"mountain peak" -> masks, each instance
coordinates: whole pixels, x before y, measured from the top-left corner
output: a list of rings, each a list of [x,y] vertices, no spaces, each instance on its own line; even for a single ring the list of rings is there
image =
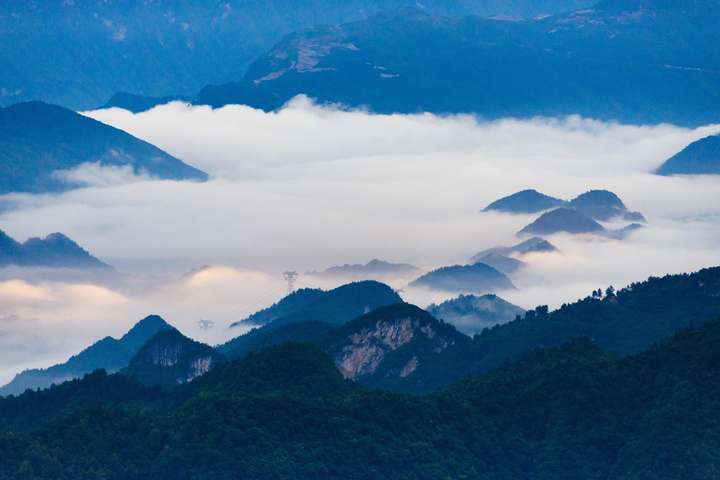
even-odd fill
[[[486,212],[491,211],[498,211],[510,213],[537,213],[563,204],[564,200],[543,194],[534,189],[526,189],[502,198],[493,202],[482,210]]]
[[[564,233],[578,234],[585,233],[600,233],[605,231],[604,227],[583,213],[573,208],[562,207],[545,213],[533,222],[522,229],[517,233],[520,236],[526,235]]]

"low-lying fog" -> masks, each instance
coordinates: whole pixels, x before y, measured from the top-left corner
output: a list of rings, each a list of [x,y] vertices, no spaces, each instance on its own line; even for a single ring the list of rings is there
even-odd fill
[[[22,368],[44,366],[61,360],[104,335],[118,336],[146,314],[159,313],[189,336],[214,344],[242,332],[225,326],[282,297],[286,287],[280,273],[287,268],[303,272],[349,263],[364,263],[374,258],[415,265],[425,270],[465,262],[483,248],[517,243],[514,233],[535,217],[478,213],[485,205],[500,197],[528,187],[567,199],[594,187],[615,191],[630,209],[645,213],[649,225],[624,241],[558,236],[550,238],[563,253],[530,257],[530,267],[512,279],[519,290],[499,294],[524,308],[546,303],[554,307],[611,284],[618,287],[651,275],[689,271],[720,263],[720,177],[665,178],[649,172],[692,140],[720,131],[719,125],[690,130],[667,125],[640,127],[603,123],[579,118],[484,122],[468,116],[440,117],[428,114],[387,116],[319,107],[300,97],[283,110],[273,114],[235,105],[216,110],[173,103],[137,115],[115,108],[86,114],[148,141],[210,174],[213,180],[204,184],[157,181],[91,165],[66,175],[87,181],[89,187],[59,195],[10,195],[1,200],[0,228],[19,240],[60,230],[125,275],[105,281],[11,269],[0,273],[0,384]],[[404,288],[404,299],[423,306],[452,295]],[[331,282],[301,275],[297,286],[333,286]],[[216,326],[205,333],[196,326],[200,318],[214,321]],[[408,279],[390,279],[394,287],[403,288]]]

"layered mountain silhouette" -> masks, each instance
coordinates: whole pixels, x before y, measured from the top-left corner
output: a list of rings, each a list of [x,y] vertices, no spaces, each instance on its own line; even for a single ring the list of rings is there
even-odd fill
[[[484,250],[473,256],[470,260],[471,263],[483,262],[483,258],[491,256],[514,257],[521,257],[533,253],[550,253],[559,251],[552,243],[540,237],[532,237],[515,245],[507,247],[505,246],[499,246]]]
[[[348,264],[330,267],[322,271],[316,271],[310,272],[307,274],[319,277],[324,277],[332,279],[349,279],[358,278],[371,279],[387,277],[401,277],[415,274],[419,272],[419,269],[413,265],[392,263],[377,259],[374,259],[365,264]]]
[[[410,283],[410,287],[420,287],[453,293],[492,293],[503,290],[514,289],[515,287],[507,276],[489,265],[482,263],[442,267],[422,275]]]
[[[109,270],[113,268],[99,260],[81,247],[75,242],[61,233],[54,233],[42,238],[31,238],[22,243],[18,242],[0,230],[0,267],[12,265],[28,267],[41,267],[87,269],[102,269]]]
[[[341,2],[326,0],[230,0],[219,2],[213,0],[115,3],[102,0],[51,2],[32,2],[10,0],[0,3],[0,44],[7,46],[0,60],[0,106],[35,99],[61,104],[74,109],[90,109],[102,104],[116,92],[127,92],[145,97],[160,97],[172,94],[195,95],[204,85],[221,83],[241,78],[249,64],[286,34],[308,27],[360,20],[382,10],[417,4],[416,0],[348,0]],[[530,18],[537,15],[550,14],[590,5],[590,0],[519,0],[511,3],[488,0],[444,0],[423,5],[430,12],[440,14],[472,14]]]
[[[40,102],[27,102],[0,109],[0,194],[15,192],[26,192],[35,193],[64,191],[83,184],[66,173],[85,164],[96,164],[107,167],[120,167],[128,169],[130,173],[143,174],[162,179],[203,181],[207,179],[207,175],[152,145],[115,128],[61,107]]]
[[[16,395],[28,390],[44,389],[54,384],[58,384],[81,377],[96,370],[101,369],[111,373],[116,372],[128,366],[130,361],[146,342],[159,332],[172,329],[162,318],[156,315],[150,315],[140,321],[124,335],[119,339],[106,337],[72,357],[67,362],[44,369],[31,369],[18,374],[10,383],[0,388],[0,395]]]
[[[577,210],[594,220],[606,222],[617,219],[638,222],[644,222],[645,218],[640,212],[630,211],[619,197],[614,193],[607,190],[591,190],[579,195],[571,200],[565,200],[545,195],[535,190],[525,190],[500,199],[487,206],[483,211],[495,211],[514,214],[526,214],[543,212],[561,207],[567,207]]]
[[[524,314],[525,310],[493,294],[481,295],[483,296],[469,295],[462,295],[438,304],[432,304],[425,309],[435,317],[453,325],[460,331],[468,335],[479,333],[486,328],[511,321]]]
[[[682,125],[702,125],[720,120],[720,75],[715,68],[720,58],[718,25],[720,8],[716,1],[670,2],[663,0],[604,0],[589,8],[524,22],[491,20],[472,16],[443,17],[416,8],[385,12],[356,22],[304,30],[288,35],[249,67],[245,76],[234,83],[204,88],[195,101],[215,106],[238,103],[273,111],[298,94],[305,94],[319,102],[366,108],[378,112],[458,112],[479,113],[485,118],[577,115],[636,124],[667,122]]]
[[[673,175],[685,175],[720,174],[720,135],[712,135],[693,142],[682,150],[664,162],[656,171],[657,174],[666,176]]]

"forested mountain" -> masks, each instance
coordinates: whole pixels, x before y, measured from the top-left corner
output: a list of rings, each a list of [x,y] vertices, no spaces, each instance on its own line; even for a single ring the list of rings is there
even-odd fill
[[[288,344],[254,354],[242,361],[224,364],[205,376],[163,396],[118,376],[94,375],[44,392],[26,394],[18,398],[0,399],[0,453],[0,478],[70,479],[102,477],[108,480],[219,478],[334,478],[373,479],[383,476],[408,479],[473,478],[499,480],[523,478],[580,478],[592,480],[630,480],[640,478],[714,479],[720,464],[717,425],[720,420],[720,319],[682,331],[669,340],[635,356],[617,360],[586,338],[559,347],[531,352],[519,360],[423,398],[362,389],[344,381],[330,359],[314,347]],[[31,410],[34,414],[30,425],[20,422]]]
[[[249,324],[264,325],[232,340],[218,347],[221,352],[232,358],[238,358],[250,352],[290,339],[303,340],[315,337],[316,333],[326,331],[382,306],[390,305],[402,302],[398,294],[390,287],[377,281],[361,281],[347,284],[328,291],[305,289],[294,292],[276,304],[251,316],[247,320]]]
[[[720,266],[690,274],[670,275],[633,284],[616,292],[611,286],[604,294],[590,296],[551,312],[543,306],[526,312],[522,317],[483,330],[472,338],[452,335],[454,345],[444,349],[430,361],[420,362],[408,374],[384,379],[383,388],[414,392],[425,392],[447,385],[468,375],[486,371],[538,347],[555,346],[579,337],[591,337],[605,350],[624,355],[635,353],[693,323],[720,316]],[[239,337],[221,347],[221,351],[229,358],[243,358],[252,352],[290,340],[311,343],[321,348],[338,343],[338,327],[311,317],[302,322],[266,326]],[[400,329],[399,325],[409,326],[404,320],[412,317],[407,311],[408,307],[387,307],[350,322],[363,328],[345,332],[346,344],[388,338],[390,331],[394,332],[391,351],[398,346],[397,339],[403,336],[424,335],[419,327]],[[358,361],[364,362],[377,353],[376,349],[358,348]],[[440,315],[458,310],[460,306],[452,305],[431,310]],[[368,318],[375,319],[376,328],[366,329],[372,322]],[[377,378],[368,378],[368,384],[376,385]],[[366,380],[359,376],[361,384]],[[343,358],[332,356],[336,361]]]
[[[13,239],[0,229],[0,267],[11,265],[34,267],[71,268],[86,269],[98,269],[109,270],[111,267],[97,259],[71,239],[61,233],[54,233],[42,238],[31,238],[21,244]]]
[[[655,172],[661,175],[688,175],[711,174],[720,174],[720,135],[712,135],[693,142],[682,150],[664,162]]]
[[[145,343],[157,333],[164,330],[173,329],[160,316],[150,315],[140,321],[120,339],[105,337],[71,358],[67,362],[44,369],[32,369],[21,372],[8,384],[0,388],[0,395],[20,394],[27,389],[40,389],[81,377],[98,369],[102,369],[112,373],[120,370],[128,365],[130,361]]]
[[[417,4],[415,0],[208,0],[193,1],[171,0],[135,2],[119,0],[30,1],[6,0],[0,3],[0,44],[14,46],[0,50],[0,106],[28,100],[42,100],[74,108],[87,109],[102,105],[116,92],[126,92],[147,97],[174,95],[194,95],[205,85],[225,82],[241,78],[249,64],[286,34],[302,28],[359,20],[382,10]],[[590,0],[523,0],[508,2],[493,0],[439,0],[425,3],[423,8],[433,13],[494,15],[529,17],[566,11],[591,4]]]
[[[234,83],[204,88],[196,102],[215,106],[238,102],[266,109],[276,109],[298,94],[305,94],[321,102],[366,107],[377,112],[474,112],[485,118],[579,115],[628,123],[671,123],[683,125],[699,125],[720,121],[720,74],[715,67],[720,61],[720,4],[715,0],[684,1],[648,0],[601,0],[595,7],[523,22],[490,20],[472,16],[440,16],[417,9],[386,12],[361,21],[305,30],[287,36],[250,66],[245,76]]]
[[[207,175],[150,144],[132,136],[125,132],[61,107],[40,102],[27,102],[0,109],[0,194],[12,192],[23,192],[38,193],[64,191],[82,184],[76,178],[62,178],[63,172],[74,169],[84,164],[91,163],[104,166],[129,168],[130,173],[149,175],[161,179],[205,181]]]
[[[136,379],[142,384],[170,389],[193,380],[205,374],[224,361],[223,357],[211,347],[188,338],[181,334],[178,330],[172,328],[159,331],[144,344],[121,372]]]

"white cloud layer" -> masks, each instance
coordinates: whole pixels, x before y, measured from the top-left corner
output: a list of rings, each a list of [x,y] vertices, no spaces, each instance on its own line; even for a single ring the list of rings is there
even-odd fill
[[[644,212],[650,225],[624,242],[563,237],[552,238],[564,254],[533,257],[530,268],[513,280],[520,289],[504,296],[526,308],[543,302],[555,306],[612,283],[617,286],[652,275],[693,270],[720,262],[720,178],[665,178],[648,173],[694,139],[719,131],[720,125],[691,130],[670,126],[627,126],[571,117],[566,119],[506,120],[483,123],[469,116],[379,115],[321,108],[300,97],[280,112],[267,113],[239,105],[215,110],[172,103],[137,115],[117,108],[86,113],[90,116],[127,131],[210,173],[212,180],[204,184],[131,179],[123,171],[103,172],[95,164],[71,173],[91,186],[59,195],[14,195],[4,199],[0,228],[18,239],[61,231],[128,275],[115,284],[84,284],[75,279],[45,281],[20,275],[3,275],[0,288],[0,383],[20,367],[44,365],[64,357],[105,334],[118,335],[147,313],[161,313],[190,335],[214,343],[230,335],[224,326],[279,298],[284,287],[279,273],[288,268],[302,272],[344,263],[364,263],[373,258],[416,265],[424,269],[464,262],[477,251],[500,244],[516,244],[514,233],[534,217],[478,213],[490,201],[526,187],[567,199],[592,188],[608,188],[621,196],[630,209]],[[406,289],[404,297],[423,306],[448,295]],[[212,319],[219,326],[205,334],[195,326],[198,318]],[[208,264],[219,266],[182,277],[183,272]],[[316,286],[315,280],[301,278],[299,284]]]

